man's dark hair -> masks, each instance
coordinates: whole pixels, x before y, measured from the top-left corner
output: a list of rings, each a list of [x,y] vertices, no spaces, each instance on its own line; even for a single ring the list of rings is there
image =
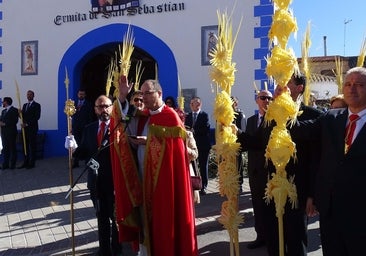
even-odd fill
[[[306,85],[306,79],[305,75],[301,74],[296,75],[295,73],[293,76],[295,84],[298,85],[302,85],[300,84],[304,85],[305,88]]]
[[[8,103],[8,105],[12,105],[12,101],[13,102],[11,97],[5,97],[4,96],[3,101]]]
[[[170,102],[171,100],[172,106],[173,109],[177,108],[177,104],[174,98],[175,97],[169,96],[167,96],[164,101],[165,103],[169,100]]]
[[[293,79],[296,85],[303,85],[303,89],[302,93],[303,92],[305,91],[306,83],[306,79],[305,75],[301,74],[294,74],[293,77]]]

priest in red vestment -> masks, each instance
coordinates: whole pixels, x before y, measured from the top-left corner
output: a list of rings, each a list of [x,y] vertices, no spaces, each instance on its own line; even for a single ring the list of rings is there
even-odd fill
[[[165,105],[162,99],[162,89],[158,81],[154,80],[148,80],[143,83],[141,89],[145,106],[149,110],[148,130],[145,153],[143,175],[143,218],[144,238],[143,243],[149,256],[192,256],[198,255],[196,232],[195,228],[194,207],[191,192],[191,185],[189,169],[189,161],[185,141],[186,135],[184,125],[175,111],[171,108]]]

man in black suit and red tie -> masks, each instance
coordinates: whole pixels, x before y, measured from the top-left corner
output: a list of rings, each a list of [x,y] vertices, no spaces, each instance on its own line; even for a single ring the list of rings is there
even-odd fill
[[[192,112],[190,112],[185,120],[185,125],[190,128],[194,135],[194,138],[196,142],[198,150],[198,156],[199,168],[202,179],[202,190],[200,191],[201,195],[205,195],[207,193],[206,190],[208,183],[208,162],[209,152],[211,148],[210,135],[210,127],[208,114],[202,110],[202,103],[200,97],[195,97],[190,100],[190,105]]]
[[[20,125],[24,128],[25,136],[25,140],[26,152],[24,152],[24,161],[22,165],[17,168],[25,168],[30,169],[35,167],[36,158],[37,140],[37,136],[39,128],[38,123],[39,118],[40,120],[41,112],[41,105],[34,100],[34,92],[28,89],[27,94],[28,103],[23,104],[22,111],[23,123]]]
[[[88,160],[92,158],[100,164],[98,170],[88,169],[88,179],[87,186],[90,192],[90,197],[96,211],[98,226],[99,248],[99,255],[104,255],[109,256],[121,254],[121,247],[118,240],[118,232],[114,214],[115,210],[114,205],[114,190],[110,151],[109,145],[110,129],[110,119],[113,107],[112,101],[106,95],[101,95],[96,99],[94,107],[98,120],[86,125],[83,132],[81,143],[74,153],[77,158]]]
[[[348,108],[333,109],[328,111],[325,115],[313,121],[298,122],[298,126],[290,132],[293,138],[315,142],[320,151],[317,172],[315,195],[315,202],[320,218],[320,227],[323,255],[327,256],[364,255],[364,244],[366,237],[366,208],[362,206],[365,199],[366,170],[365,166],[366,152],[366,70],[363,66],[350,69],[346,74],[343,83],[343,92]],[[356,124],[353,133],[348,127]],[[358,115],[354,121],[350,121],[354,115]]]
[[[14,169],[15,167],[17,157],[16,146],[17,126],[19,114],[17,108],[12,106],[12,102],[13,102],[11,97],[3,97],[3,106],[4,108],[1,114],[0,120],[1,132],[2,141],[3,147],[3,160],[2,169]]]

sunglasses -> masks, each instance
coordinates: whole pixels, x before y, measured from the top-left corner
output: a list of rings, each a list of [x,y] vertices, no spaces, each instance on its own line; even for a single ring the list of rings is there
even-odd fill
[[[143,102],[143,99],[138,98],[134,98],[134,102],[139,102],[137,101],[142,102]]]
[[[259,99],[264,101],[265,100],[272,101],[273,100],[272,97],[268,96],[258,96]]]

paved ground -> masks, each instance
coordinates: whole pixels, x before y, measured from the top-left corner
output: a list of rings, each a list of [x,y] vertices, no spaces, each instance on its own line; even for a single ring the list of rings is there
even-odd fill
[[[0,256],[25,256],[29,255],[46,256],[72,255],[73,243],[75,250],[75,255],[94,255],[98,246],[95,214],[89,196],[84,175],[75,188],[73,205],[74,223],[74,238],[72,243],[70,200],[64,198],[69,187],[68,159],[63,157],[45,159],[38,161],[36,168],[28,170],[24,169],[6,170],[1,170],[0,177]],[[221,204],[224,199],[218,193],[216,180],[210,180],[208,194],[201,198],[201,204],[196,205],[196,218],[198,239],[200,255],[221,256],[230,254],[230,246],[228,234],[217,221],[217,217],[219,217]],[[239,233],[240,245],[240,255],[254,256],[263,256],[267,255],[264,248],[249,251],[246,247],[247,243],[255,238],[255,233],[253,229],[253,220],[248,183],[245,179],[244,188],[244,193],[240,195],[239,202],[240,209],[245,217],[245,221],[240,227]],[[317,256],[321,254],[318,232],[318,220],[312,219],[309,228],[310,239],[309,246],[309,255]],[[74,180],[82,172],[82,168],[78,168],[73,171]]]

